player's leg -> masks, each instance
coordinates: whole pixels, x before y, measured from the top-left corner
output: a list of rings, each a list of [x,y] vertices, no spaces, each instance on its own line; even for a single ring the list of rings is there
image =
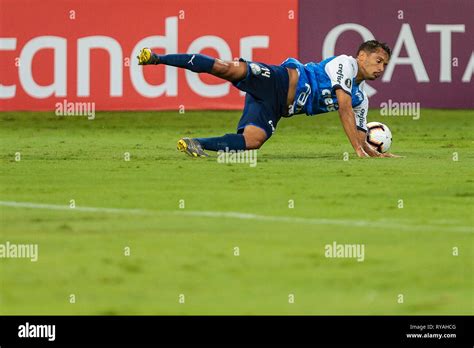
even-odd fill
[[[278,121],[276,118],[271,116],[269,107],[263,102],[256,99],[252,95],[247,94],[245,100],[245,105],[242,116],[237,127],[237,134],[226,134],[220,137],[198,138],[193,139],[187,138],[179,139],[177,149],[194,157],[206,157],[207,155],[203,150],[218,151],[240,151],[260,148],[267,139],[271,136]]]
[[[245,106],[237,127],[237,134],[227,134],[221,137],[199,138],[194,139],[206,150],[217,151],[224,151],[235,150],[233,151],[256,149],[260,148],[267,139],[270,138],[278,121],[276,117],[272,116],[272,112],[268,105],[247,93],[245,100]]]
[[[142,49],[137,57],[140,65],[154,65],[163,64],[187,69],[197,73],[208,73],[231,82],[236,82],[246,77],[247,73],[247,63],[240,61],[236,61],[232,62],[226,61],[200,54],[177,54],[159,55],[153,52],[148,48]]]
[[[200,145],[202,150],[221,151],[227,151],[232,150],[236,151],[241,150],[259,149],[268,138],[266,132],[260,127],[251,125],[247,125],[242,132],[235,134],[229,134],[219,137],[200,138],[192,139]]]
[[[285,67],[271,66],[261,63],[248,63],[243,59],[233,62],[227,62],[199,54],[180,54],[158,55],[145,48],[140,53],[138,57],[139,63],[143,65],[152,64],[162,64],[185,68],[197,73],[206,72],[231,82],[238,88],[246,92],[246,108],[239,124],[237,134],[227,134],[221,137],[201,138],[192,139],[188,138],[183,138],[178,141],[177,149],[192,156],[199,157],[208,156],[203,150],[220,151],[255,149],[260,148],[265,141],[270,138],[283,111],[286,105],[288,86],[288,73]]]
[[[194,157],[209,157],[203,150],[218,151],[227,151],[231,150],[238,151],[244,151],[246,148],[245,137],[241,134],[226,134],[220,137],[198,138],[183,138],[178,141],[177,148],[178,150],[186,153]]]
[[[227,134],[221,137],[203,138],[198,138],[194,139],[203,149],[215,151],[225,150],[234,150],[257,149],[261,147],[265,141],[271,137],[281,116],[287,112],[287,98],[289,82],[288,71],[282,67],[250,62],[246,65],[249,71],[246,72],[246,76],[232,83],[238,88],[246,92],[245,107],[237,128],[237,134]],[[222,69],[221,74],[231,73]],[[182,150],[178,142],[178,149]]]

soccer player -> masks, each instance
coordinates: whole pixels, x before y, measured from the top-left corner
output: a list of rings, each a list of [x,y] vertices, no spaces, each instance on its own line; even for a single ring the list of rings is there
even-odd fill
[[[338,110],[342,124],[352,146],[359,157],[399,157],[389,153],[380,153],[366,142],[368,102],[367,94],[364,90],[365,80],[375,80],[381,76],[390,58],[391,51],[387,44],[371,40],[360,45],[356,58],[345,55],[334,56],[318,63],[311,62],[304,65],[294,58],[289,58],[280,65],[270,65],[258,62],[247,61],[242,58],[238,61],[224,61],[199,54],[177,54],[159,55],[146,48],[142,49],[137,57],[140,65],[169,65],[187,69],[197,73],[208,73],[230,82],[237,88],[246,92],[245,105],[242,116],[238,124],[236,134],[227,134],[221,137],[201,138],[183,138],[178,141],[177,149],[195,157],[208,157],[204,150],[219,151],[258,149],[272,136],[281,117],[290,117],[297,114],[315,115]]]

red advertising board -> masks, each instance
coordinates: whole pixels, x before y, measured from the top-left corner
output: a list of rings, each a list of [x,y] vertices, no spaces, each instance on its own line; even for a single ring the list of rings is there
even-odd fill
[[[0,0],[0,110],[53,110],[57,102],[95,102],[97,109],[106,110],[161,109],[179,109],[180,105],[188,109],[239,109],[243,103],[243,95],[228,83],[208,75],[199,75],[172,67],[156,66],[138,67],[136,56],[141,47],[152,47],[159,53],[202,53],[229,60],[239,57],[277,65],[290,56],[297,56],[297,0],[249,0],[245,1],[183,0],[178,1],[168,0],[148,1],[116,0],[87,1],[75,0],[64,1],[50,0]]]

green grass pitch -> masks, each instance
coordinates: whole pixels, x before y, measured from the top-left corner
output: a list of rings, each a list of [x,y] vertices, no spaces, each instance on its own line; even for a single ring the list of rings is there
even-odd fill
[[[56,117],[54,113],[8,112],[0,113],[1,205],[0,243],[38,244],[39,260],[0,258],[0,314],[129,314],[172,315],[195,314],[280,314],[287,315],[392,314],[473,314],[473,110],[422,110],[420,120],[403,117],[381,117],[376,109],[370,111],[369,120],[388,124],[394,136],[392,151],[406,158],[386,159],[356,159],[336,114],[312,117],[299,116],[281,120],[273,138],[258,151],[257,166],[218,163],[215,157],[194,160],[176,151],[176,141],[183,136],[217,136],[234,131],[240,112],[98,112],[94,121],[83,117]],[[326,244],[364,244],[364,260],[325,257]],[[11,202],[49,204],[53,206],[11,207]],[[349,152],[349,160],[344,161],[344,152]],[[77,208],[68,208],[73,199]]]

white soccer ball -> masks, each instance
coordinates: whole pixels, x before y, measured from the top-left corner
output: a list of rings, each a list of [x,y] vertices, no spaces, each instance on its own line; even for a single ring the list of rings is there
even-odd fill
[[[367,142],[372,146],[378,151],[382,153],[386,152],[390,149],[392,141],[392,134],[389,128],[385,124],[378,122],[371,122],[367,124],[368,131],[367,134]]]

